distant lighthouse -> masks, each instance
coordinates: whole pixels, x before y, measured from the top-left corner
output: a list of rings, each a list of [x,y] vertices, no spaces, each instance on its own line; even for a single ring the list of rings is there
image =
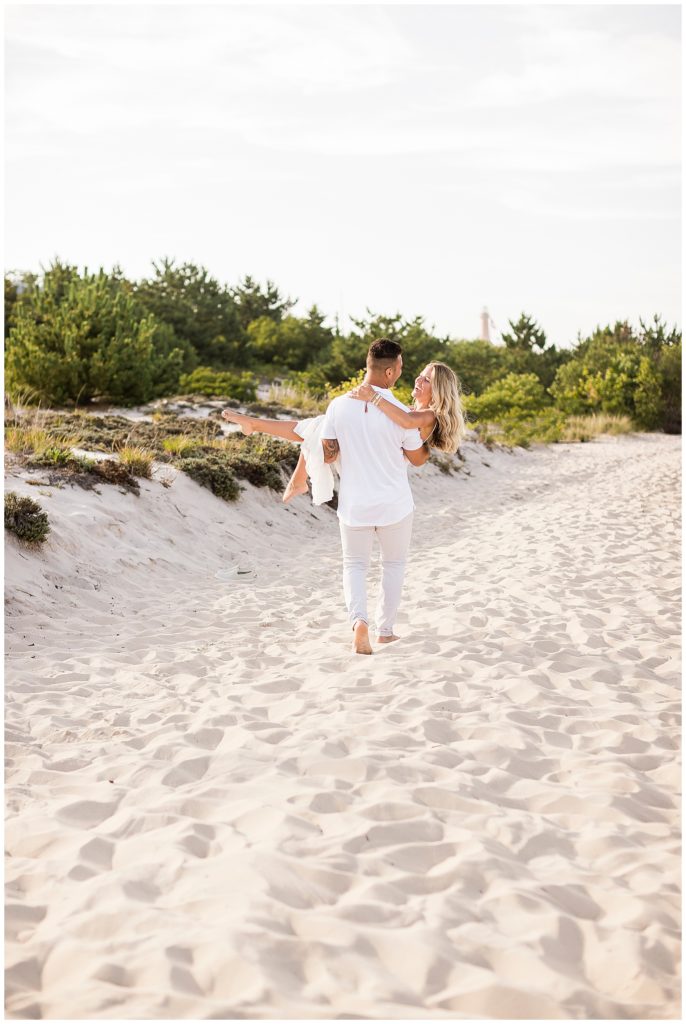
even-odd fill
[[[481,340],[490,341],[490,317],[487,308],[484,307],[481,314],[481,334],[480,336]]]

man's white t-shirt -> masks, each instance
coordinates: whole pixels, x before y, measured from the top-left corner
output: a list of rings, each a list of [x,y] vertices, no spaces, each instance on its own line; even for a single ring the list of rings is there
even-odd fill
[[[321,440],[334,439],[339,442],[340,450],[338,469],[340,477],[338,516],[346,526],[387,526],[399,521],[414,511],[414,504],[407,473],[408,464],[402,450],[414,451],[422,447],[422,441],[418,429],[400,427],[374,406],[344,395],[334,399],[328,406],[321,432]],[[407,408],[394,397],[390,390],[374,387],[385,399],[403,409]]]

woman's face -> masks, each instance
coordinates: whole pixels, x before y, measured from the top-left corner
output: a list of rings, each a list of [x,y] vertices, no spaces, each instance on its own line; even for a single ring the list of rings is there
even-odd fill
[[[424,368],[416,379],[414,388],[412,394],[418,405],[425,407],[429,406],[432,398],[432,385],[434,369],[430,364]]]

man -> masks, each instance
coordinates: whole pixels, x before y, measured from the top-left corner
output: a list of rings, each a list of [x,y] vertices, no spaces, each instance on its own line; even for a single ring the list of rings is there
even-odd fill
[[[321,433],[325,462],[339,461],[340,480],[338,510],[343,553],[343,580],[346,605],[354,634],[353,648],[357,654],[372,654],[369,633],[366,580],[374,537],[378,538],[382,556],[382,585],[377,608],[378,643],[387,643],[397,639],[393,627],[400,600],[413,519],[414,504],[407,474],[406,460],[418,467],[429,459],[429,447],[423,444],[418,430],[399,427],[372,405],[353,400],[344,395],[333,400],[328,407]],[[379,339],[369,348],[365,380],[387,400],[405,409],[389,390],[402,374],[402,348],[390,339]]]

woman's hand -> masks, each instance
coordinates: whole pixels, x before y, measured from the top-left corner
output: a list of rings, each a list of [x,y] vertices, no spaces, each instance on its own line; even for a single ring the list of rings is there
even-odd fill
[[[372,399],[376,393],[373,387],[368,384],[361,384],[348,392],[348,396],[359,400],[368,402]]]

